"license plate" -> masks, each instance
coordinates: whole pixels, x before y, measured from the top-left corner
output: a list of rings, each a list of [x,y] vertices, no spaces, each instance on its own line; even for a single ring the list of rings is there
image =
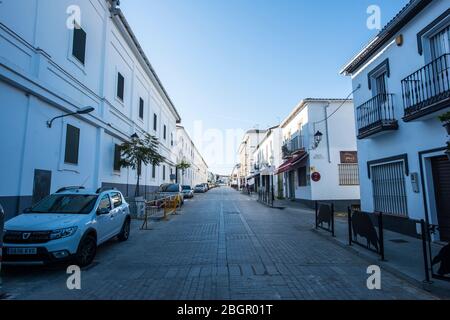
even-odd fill
[[[7,250],[7,254],[12,255],[36,255],[37,253],[37,248],[8,248]]]

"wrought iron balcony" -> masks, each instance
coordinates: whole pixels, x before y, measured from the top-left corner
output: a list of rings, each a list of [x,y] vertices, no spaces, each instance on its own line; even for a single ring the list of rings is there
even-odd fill
[[[286,158],[290,156],[296,152],[302,150],[304,150],[303,139],[302,135],[297,135],[297,136],[288,141],[286,141],[282,147],[283,158]]]
[[[450,98],[450,82],[449,78],[450,74],[450,54],[444,54],[407,77],[402,82],[404,109],[404,121],[410,121],[432,114],[449,106]]]
[[[394,115],[394,111],[393,94],[379,94],[357,108],[358,139],[363,139],[386,131],[398,129],[398,123]]]

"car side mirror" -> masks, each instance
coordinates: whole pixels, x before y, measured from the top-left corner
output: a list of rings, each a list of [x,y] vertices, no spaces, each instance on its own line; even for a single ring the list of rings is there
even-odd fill
[[[109,213],[111,211],[107,208],[98,208],[97,213],[97,215],[104,215]]]

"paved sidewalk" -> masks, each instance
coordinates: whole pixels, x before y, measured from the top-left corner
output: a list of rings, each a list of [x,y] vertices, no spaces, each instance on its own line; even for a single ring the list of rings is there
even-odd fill
[[[382,290],[369,290],[366,286],[368,261],[313,231],[310,216],[291,209],[281,210],[268,208],[229,188],[218,188],[204,194],[196,195],[192,201],[187,201],[180,215],[174,216],[167,222],[162,221],[153,224],[153,230],[139,231],[139,222],[134,222],[130,240],[121,244],[113,240],[100,248],[95,263],[82,271],[82,290],[69,291],[66,286],[67,275],[65,267],[27,268],[9,268],[3,271],[4,289],[15,299],[186,299],[194,300],[217,299],[259,300],[272,299],[346,300],[373,299],[436,299],[436,297],[414,286],[382,268]]]
[[[425,273],[422,240],[387,230],[384,231],[385,254],[385,261],[381,261],[378,255],[356,245],[348,246],[348,223],[346,213],[337,215],[335,222],[335,235],[334,239],[328,232],[318,229],[317,233],[333,241],[376,264],[378,264],[398,276],[417,286],[425,289],[445,299],[450,299],[450,282],[439,280],[431,279],[431,283],[425,282]],[[277,202],[288,210],[292,210],[300,213],[309,218],[312,225],[315,225],[315,211],[300,203],[287,200],[281,200]],[[440,244],[432,244],[432,249],[433,255],[436,255],[442,247]]]

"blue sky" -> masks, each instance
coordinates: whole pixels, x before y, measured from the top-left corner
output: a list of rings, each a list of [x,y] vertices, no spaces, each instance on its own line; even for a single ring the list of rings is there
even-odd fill
[[[257,125],[262,128],[274,125],[287,116],[300,100],[307,97],[344,98],[351,92],[351,79],[339,75],[340,68],[366,44],[378,31],[366,28],[367,8],[374,4],[381,8],[381,20],[383,26],[406,4],[408,0],[269,0],[121,0],[121,7],[147,55],[182,117],[183,123],[200,149],[207,148],[204,139],[194,133],[194,123],[201,120],[204,130],[217,129],[223,132],[228,129],[249,129]],[[206,151],[205,157],[213,172],[230,173],[234,160]]]

